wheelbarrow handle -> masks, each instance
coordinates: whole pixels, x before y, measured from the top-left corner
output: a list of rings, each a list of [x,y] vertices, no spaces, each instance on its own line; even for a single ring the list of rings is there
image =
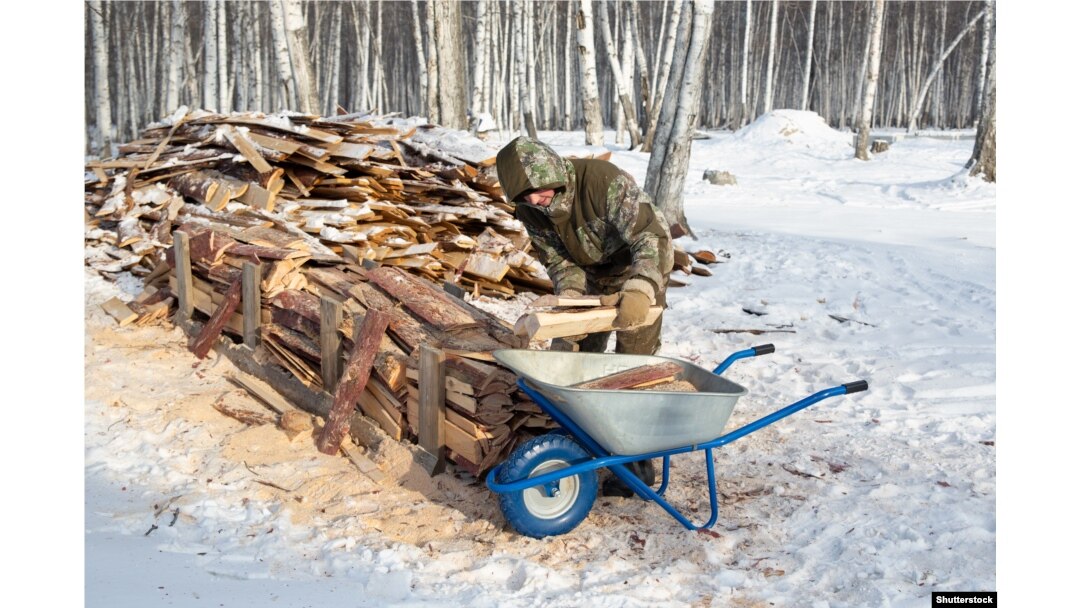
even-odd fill
[[[713,374],[719,375],[723,373],[731,364],[740,359],[774,353],[776,347],[772,344],[763,344],[741,351],[732,354],[713,370]]]

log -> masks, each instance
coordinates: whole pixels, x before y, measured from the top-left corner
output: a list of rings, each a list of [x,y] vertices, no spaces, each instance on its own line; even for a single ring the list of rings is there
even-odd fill
[[[523,315],[515,324],[515,333],[521,336],[526,336],[531,340],[537,340],[570,336],[616,330],[613,325],[618,310],[613,307],[603,307],[584,311],[566,312],[534,312]],[[651,306],[645,320],[641,325],[622,329],[630,329],[654,323],[664,309],[660,306]]]
[[[194,340],[189,347],[198,359],[203,359],[207,355],[213,344],[232,315],[236,310],[240,302],[242,290],[242,281],[238,280],[231,284],[223,302],[217,308],[201,332]]]
[[[389,323],[389,316],[378,311],[369,310],[359,328],[351,355],[334,394],[334,401],[326,423],[317,441],[317,448],[324,454],[335,454],[340,448],[342,440],[349,429],[349,420],[357,402],[367,383],[379,345]]]
[[[396,268],[382,267],[367,271],[367,278],[394,297],[422,319],[442,330],[454,330],[481,326],[470,314],[449,296],[436,288]]]
[[[640,388],[680,380],[683,372],[683,367],[673,362],[669,362],[636,367],[572,385],[570,388],[592,390],[623,390]]]

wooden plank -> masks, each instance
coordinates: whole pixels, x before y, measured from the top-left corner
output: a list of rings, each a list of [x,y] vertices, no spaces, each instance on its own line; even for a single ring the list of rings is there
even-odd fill
[[[417,423],[417,433],[420,447],[434,457],[437,463],[442,462],[445,456],[442,449],[445,445],[445,355],[439,350],[425,344],[420,347],[419,409]]]
[[[132,310],[122,301],[118,297],[114,297],[101,305],[102,309],[116,320],[121,327],[126,325],[136,320],[140,316]]]
[[[225,295],[225,299],[217,308],[201,332],[188,347],[201,360],[206,356],[227,322],[240,303],[242,287],[242,281],[234,281]]]
[[[223,130],[226,138],[244,157],[259,173],[268,173],[274,169],[259,153],[256,149],[254,143],[242,132],[238,130],[232,125],[224,125]]]
[[[180,321],[187,321],[191,319],[194,311],[192,276],[191,272],[189,236],[185,232],[175,231],[173,235],[174,243],[173,247],[175,264],[175,273],[177,280],[176,290],[178,305],[178,313]]]
[[[684,369],[679,364],[672,362],[640,366],[572,385],[570,388],[594,390],[622,390],[640,388],[675,381],[681,379]]]
[[[258,344],[259,329],[261,324],[261,293],[260,289],[261,265],[250,262],[244,262],[242,270],[243,295],[243,333],[244,343],[253,350]]]
[[[452,423],[448,419],[444,426],[444,436],[446,447],[457,455],[464,458],[475,466],[479,464],[483,458],[479,442],[473,434]],[[410,421],[416,421],[419,415],[418,399],[410,398],[407,404]]]
[[[338,329],[342,319],[342,306],[340,302],[324,294],[320,301],[320,332],[321,372],[324,388],[329,392],[333,393],[336,388],[340,375],[340,367],[343,349],[342,343]]]
[[[532,308],[561,307],[596,307],[601,305],[600,300],[600,296],[581,296],[577,297],[561,296],[553,294],[549,294],[540,297],[532,301],[527,307]]]
[[[334,394],[334,401],[328,419],[317,441],[318,450],[328,455],[336,453],[349,427],[349,418],[369,378],[375,356],[389,322],[389,315],[375,310],[368,310],[360,326],[349,361]]]
[[[618,310],[613,307],[603,307],[584,311],[562,312],[536,312],[523,315],[515,326],[515,332],[520,336],[526,336],[532,340],[536,340],[570,336],[616,330],[613,325]],[[664,309],[660,306],[651,306],[642,325],[620,329],[632,329],[654,323]]]

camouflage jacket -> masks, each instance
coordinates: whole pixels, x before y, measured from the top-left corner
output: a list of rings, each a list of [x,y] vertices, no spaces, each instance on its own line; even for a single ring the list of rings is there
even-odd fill
[[[557,293],[570,289],[586,293],[587,272],[603,274],[617,273],[629,277],[621,288],[644,292],[654,299],[663,288],[674,263],[669,227],[664,217],[653,207],[650,197],[638,187],[631,176],[610,162],[590,159],[563,159],[544,143],[522,136],[512,141],[497,154],[497,171],[506,199],[515,204],[515,215],[525,226],[541,261],[546,267]],[[528,204],[521,198],[532,191],[550,188],[556,193],[549,207]]]

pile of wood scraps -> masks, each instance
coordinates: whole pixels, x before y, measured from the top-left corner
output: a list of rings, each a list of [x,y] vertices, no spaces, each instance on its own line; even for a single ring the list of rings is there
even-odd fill
[[[149,275],[159,266],[171,242],[171,231],[184,224],[197,224],[251,245],[305,250],[314,262],[359,262],[366,259],[401,268],[436,281],[451,281],[478,295],[509,297],[522,290],[546,293],[552,288],[541,265],[529,255],[530,239],[505,202],[492,168],[495,150],[480,144],[460,151],[438,148],[440,127],[378,116],[354,115],[327,118],[290,114],[235,113],[227,115],[181,110],[165,121],[144,131],[141,139],[119,146],[120,157],[86,164],[86,263],[101,272]]]

